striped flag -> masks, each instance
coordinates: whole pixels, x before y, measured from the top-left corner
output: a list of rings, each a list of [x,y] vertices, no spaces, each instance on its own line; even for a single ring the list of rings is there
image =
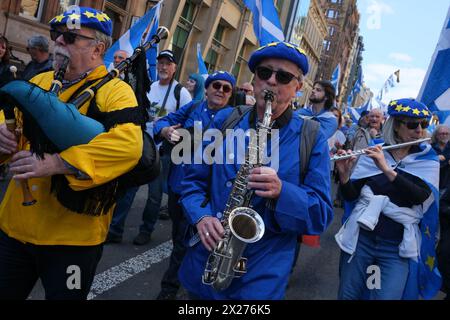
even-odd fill
[[[253,21],[254,31],[256,36],[259,41],[261,46],[263,46],[271,42],[284,41],[285,37],[279,20],[278,13],[274,5],[273,0],[244,0],[245,5],[249,8],[253,15]]]
[[[336,96],[340,95],[339,94],[338,89],[339,91],[339,87],[340,69],[340,64],[338,64],[335,69],[332,75],[331,80],[330,80],[332,84],[335,88],[336,92]]]
[[[159,20],[162,0],[160,2],[151,9],[132,26],[127,32],[123,34],[121,38],[113,44],[111,48],[107,51],[104,60],[106,66],[110,66],[113,62],[114,53],[118,50],[124,50],[131,56],[136,48],[141,45],[150,40],[155,33],[159,25]],[[149,76],[152,81],[157,81],[156,70],[156,58],[158,49],[156,45],[146,51],[147,57],[147,61]]]
[[[448,11],[444,24],[436,49],[433,55],[426,75],[417,99],[428,106],[433,111],[446,110],[446,111],[450,110],[450,28],[450,5]]]

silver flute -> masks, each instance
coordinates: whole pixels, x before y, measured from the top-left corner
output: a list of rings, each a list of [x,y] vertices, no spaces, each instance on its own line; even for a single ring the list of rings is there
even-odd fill
[[[431,138],[423,138],[425,139],[420,139],[413,141],[398,144],[385,146],[382,147],[382,150],[389,150],[401,148],[412,145],[419,144],[423,142],[427,142],[431,140]],[[335,155],[329,159],[331,160],[329,161],[338,161],[348,159],[354,156],[360,156],[366,153],[367,148],[359,150],[358,150],[351,152],[353,153],[342,155]]]

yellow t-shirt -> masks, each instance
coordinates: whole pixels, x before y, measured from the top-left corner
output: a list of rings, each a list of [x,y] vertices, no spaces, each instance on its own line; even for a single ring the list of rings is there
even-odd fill
[[[13,180],[9,184],[6,194],[0,206],[0,228],[11,237],[21,241],[39,245],[96,245],[101,243],[105,240],[111,219],[113,207],[106,215],[94,216],[72,212],[61,205],[50,191],[51,181],[49,177],[28,180],[31,191],[38,203],[28,207],[22,206],[23,197],[20,184]],[[71,174],[66,176],[69,181],[69,186],[74,190],[85,190],[108,182],[128,171],[136,165],[141,157],[143,144],[141,128],[134,124],[126,123],[112,128],[107,132],[100,134],[87,144],[74,146],[60,153],[61,157],[70,164],[90,176],[91,180],[80,180]],[[101,112],[108,112],[138,105],[131,87],[121,80],[115,79],[110,81],[99,90],[96,95],[97,104]],[[100,66],[91,72],[86,79],[62,92],[59,97],[64,102],[68,100],[74,92],[86,82],[106,75],[107,71],[104,66]],[[47,91],[50,87],[53,76],[53,72],[47,72],[34,77],[31,81]],[[81,114],[86,114],[89,102],[80,108]],[[26,143],[21,143],[20,150],[27,149]]]

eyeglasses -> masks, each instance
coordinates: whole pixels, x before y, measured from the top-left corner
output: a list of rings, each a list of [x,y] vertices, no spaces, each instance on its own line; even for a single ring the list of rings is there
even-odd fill
[[[231,86],[224,84],[223,84],[219,82],[214,82],[213,81],[212,86],[215,90],[221,90],[219,89],[223,88],[223,92],[226,93],[227,93],[231,92],[232,88]]]
[[[415,129],[420,125],[422,129],[426,129],[429,125],[429,121],[428,120],[416,121],[409,121],[397,120],[401,123],[405,124],[407,128],[411,130]]]
[[[94,38],[89,37],[79,34],[68,31],[50,30],[50,34],[51,40],[56,41],[56,39],[60,37],[62,34],[65,43],[68,44],[73,44],[75,41],[77,37],[86,39],[91,40],[97,40]]]
[[[256,68],[256,73],[258,77],[262,80],[266,80],[270,79],[273,73],[275,73],[275,77],[278,83],[283,84],[287,84],[291,82],[294,78],[298,80],[299,80],[299,78],[289,72],[282,70],[278,70],[276,71],[264,66],[260,66]]]

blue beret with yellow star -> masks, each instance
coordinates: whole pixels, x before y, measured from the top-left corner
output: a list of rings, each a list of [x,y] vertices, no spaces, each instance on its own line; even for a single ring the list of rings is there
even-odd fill
[[[254,73],[256,68],[262,60],[272,58],[280,59],[284,59],[292,62],[298,66],[302,71],[305,76],[309,69],[308,59],[305,52],[298,46],[294,44],[286,42],[273,42],[257,49],[251,56],[248,65],[250,70]]]
[[[78,26],[88,28],[100,31],[106,35],[111,36],[112,34],[112,22],[110,18],[104,13],[95,9],[86,7],[75,7],[75,9],[71,9],[53,18],[50,22],[50,27],[53,28],[61,26],[66,26],[70,29]]]
[[[426,105],[414,99],[397,99],[399,100],[394,100],[389,103],[388,110],[388,114],[395,117],[398,116],[404,116],[414,118],[425,118],[429,119],[432,115],[430,111]]]

